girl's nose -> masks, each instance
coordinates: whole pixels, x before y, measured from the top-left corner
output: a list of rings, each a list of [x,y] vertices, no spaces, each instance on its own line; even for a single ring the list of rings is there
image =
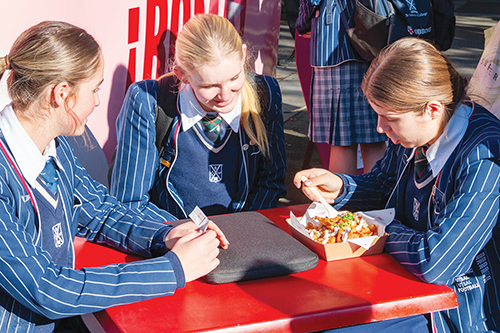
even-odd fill
[[[219,96],[222,101],[226,101],[230,99],[231,97],[231,89],[229,87],[225,86],[223,86],[220,91]]]
[[[378,116],[377,127],[377,131],[380,133],[387,133],[388,129],[389,131],[389,126],[387,126],[386,122],[383,118],[379,117]]]

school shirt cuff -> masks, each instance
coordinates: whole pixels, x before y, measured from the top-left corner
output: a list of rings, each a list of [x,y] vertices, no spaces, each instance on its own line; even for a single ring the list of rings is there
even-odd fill
[[[157,257],[165,255],[169,250],[166,246],[165,242],[165,238],[169,231],[173,229],[173,226],[169,225],[165,225],[167,226],[161,228],[157,230],[153,237],[151,244],[150,250],[153,257]]]
[[[179,259],[177,255],[172,251],[170,251],[166,253],[164,257],[168,259],[171,265],[175,275],[177,283],[177,288],[184,288],[186,283],[183,268]]]

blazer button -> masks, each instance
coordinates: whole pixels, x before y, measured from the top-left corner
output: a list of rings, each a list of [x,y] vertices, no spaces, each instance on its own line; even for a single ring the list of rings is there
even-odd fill
[[[242,147],[242,148],[244,151],[248,150],[249,146],[248,144],[244,144]]]

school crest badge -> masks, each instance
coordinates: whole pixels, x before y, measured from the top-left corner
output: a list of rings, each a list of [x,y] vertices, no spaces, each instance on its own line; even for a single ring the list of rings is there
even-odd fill
[[[415,198],[414,197],[413,210],[413,216],[416,222],[417,221],[419,220],[420,206],[420,202]]]
[[[223,164],[211,164],[213,165],[209,165],[209,181],[214,183],[218,183],[222,181],[223,175]]]
[[[58,223],[52,227],[53,236],[55,245],[56,249],[57,248],[61,247],[64,243],[64,237],[62,232],[61,223]]]

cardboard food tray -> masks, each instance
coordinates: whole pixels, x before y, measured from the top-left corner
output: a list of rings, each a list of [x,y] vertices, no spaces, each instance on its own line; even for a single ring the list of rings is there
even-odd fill
[[[325,214],[318,214],[317,208],[321,210],[322,206],[320,203],[313,203],[303,217],[297,218],[291,213],[291,218],[287,220],[292,236],[310,249],[323,259],[329,261],[351,258],[382,253],[388,235],[385,231],[385,226],[392,221],[394,214],[394,209],[366,212],[362,213],[368,224],[376,223],[379,230],[379,236],[370,236],[374,240],[369,244],[364,247],[350,241],[341,243],[328,244],[324,245],[315,241],[308,235],[306,235],[293,225],[292,220],[294,217],[300,223],[303,218],[307,215],[309,211],[316,209],[314,216],[320,216],[324,217],[328,216],[325,209]]]

